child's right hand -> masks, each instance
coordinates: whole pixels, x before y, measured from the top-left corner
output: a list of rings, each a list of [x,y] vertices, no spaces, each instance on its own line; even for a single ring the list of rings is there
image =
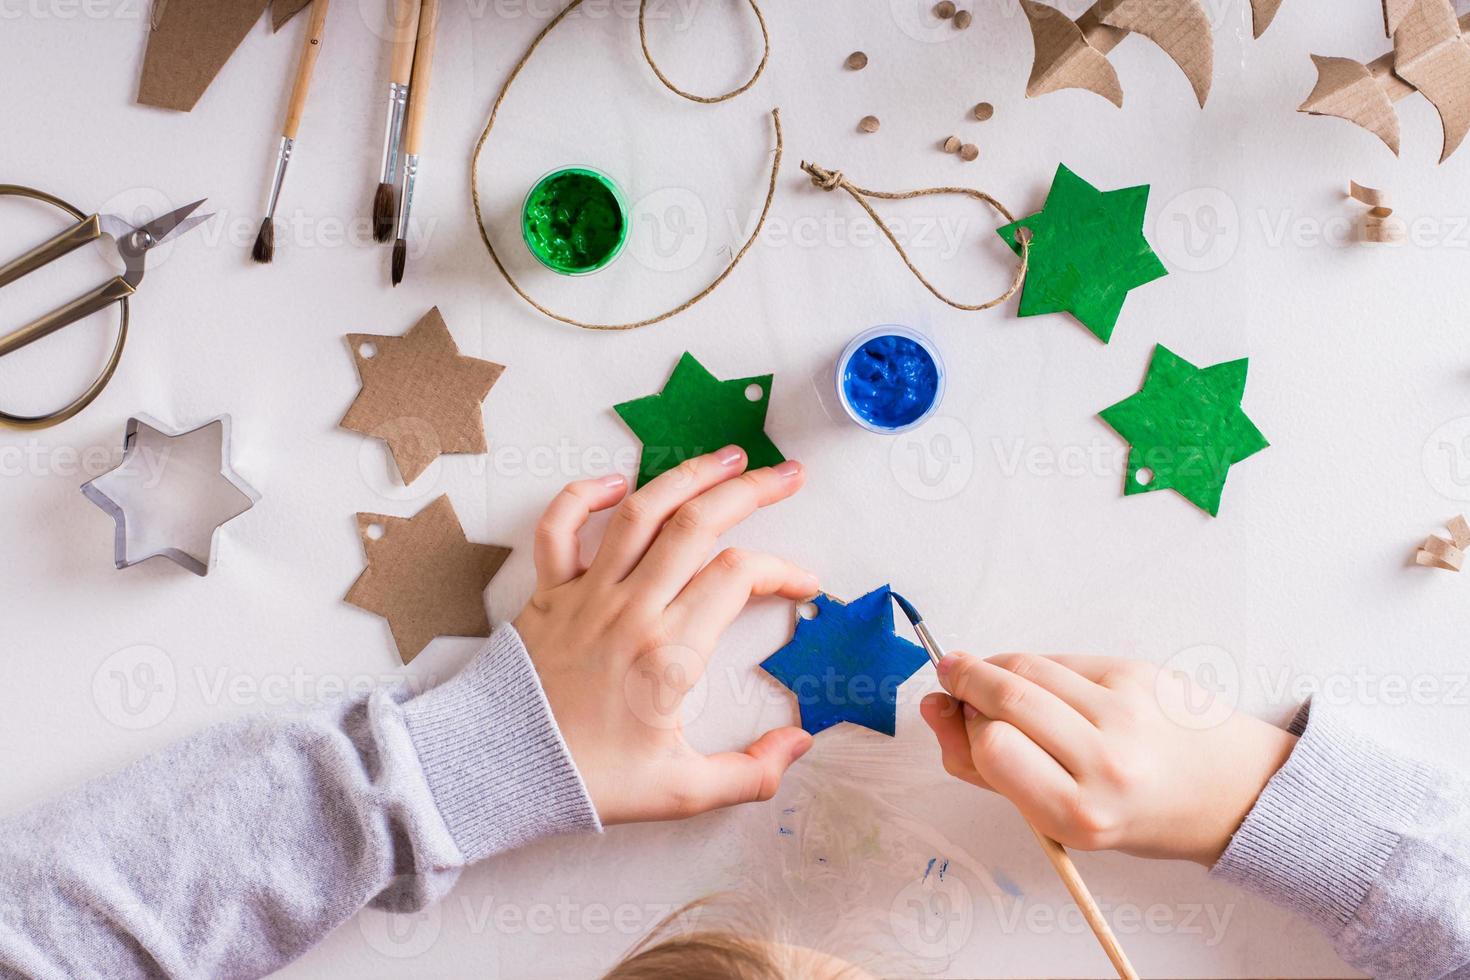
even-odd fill
[[[1115,849],[1140,856],[1191,860],[1209,866],[1217,860],[1267,782],[1291,753],[1296,737],[1259,719],[1236,712],[1211,727],[1190,727],[1177,721],[1191,717],[1189,705],[1210,696],[1182,674],[1161,678],[1159,668],[1146,663],[1106,657],[1005,654],[986,660],[955,652],[940,662],[939,675],[948,693],[929,694],[921,704],[921,713],[938,738],[946,772],[1008,798],[1039,831],[1065,845],[1084,850]]]

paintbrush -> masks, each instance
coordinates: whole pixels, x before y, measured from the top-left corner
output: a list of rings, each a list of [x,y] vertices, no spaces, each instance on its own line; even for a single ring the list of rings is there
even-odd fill
[[[438,0],[421,0],[410,87],[410,94],[403,146],[402,188],[400,194],[397,234],[393,249],[390,280],[395,287],[402,281],[405,270],[409,224],[419,168],[421,138],[431,75],[437,22]]]
[[[419,0],[395,0],[389,5],[390,59],[387,118],[380,178],[373,200],[372,211],[374,240],[386,243],[392,237],[396,207],[395,195],[400,147],[406,112],[414,53],[414,41],[418,26]]]
[[[1138,976],[1065,848],[1057,842],[1042,833],[1028,820],[1027,824],[1088,923],[1103,950],[1122,980],[1138,980]],[[890,594],[911,624],[932,665],[937,667],[946,654],[933,636],[916,608],[903,596],[890,590]]]
[[[270,263],[274,253],[274,217],[287,167],[292,155],[315,65],[321,46],[324,25],[330,0],[313,0],[311,13],[298,63],[279,148],[265,215],[252,251],[252,258],[258,263]]]

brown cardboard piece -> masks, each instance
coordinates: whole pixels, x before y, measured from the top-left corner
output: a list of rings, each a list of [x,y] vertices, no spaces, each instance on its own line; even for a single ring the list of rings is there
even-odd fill
[[[1393,50],[1365,65],[1346,58],[1311,55],[1318,71],[1317,83],[1298,111],[1343,118],[1373,132],[1397,155],[1399,151],[1399,126],[1393,103],[1417,91],[1435,106],[1444,129],[1440,163],[1450,156],[1470,131],[1470,44],[1463,32],[1470,27],[1470,13],[1456,20],[1450,0],[1383,0],[1385,26],[1392,25]]]
[[[1027,90],[1028,98],[1067,88],[1080,88],[1097,93],[1121,108],[1122,88],[1106,54],[1133,32],[1148,38],[1165,51],[1184,72],[1201,107],[1208,98],[1213,71],[1213,42],[1207,15],[1197,0],[1172,0],[1167,4],[1149,0],[1099,0],[1074,21],[1062,12],[1033,0],[1020,0],[1033,33],[1034,59]]]
[[[346,602],[386,618],[403,663],[409,663],[437,636],[485,637],[491,633],[484,598],[485,589],[512,551],[507,547],[469,543],[448,496],[443,494],[411,518],[365,513],[356,516],[367,565],[344,598]]]
[[[1462,516],[1458,515],[1447,522],[1446,526],[1451,535],[1451,541],[1431,534],[1422,546],[1416,553],[1415,558],[1417,565],[1437,568],[1450,571],[1461,571],[1465,558],[1465,549],[1470,546],[1470,523]]]
[[[406,486],[418,478],[439,455],[449,453],[483,454],[488,449],[484,431],[482,402],[505,369],[503,365],[461,354],[436,306],[400,337],[359,334],[346,335],[361,381],[361,390],[339,424],[344,428],[385,440]]]
[[[1348,196],[1368,207],[1359,225],[1359,240],[1366,242],[1396,244],[1402,242],[1406,236],[1406,229],[1402,220],[1394,217],[1388,192],[1350,181]],[[1464,518],[1455,518],[1458,522]]]
[[[1270,25],[1277,13],[1283,0],[1251,0],[1253,37],[1258,40]]]
[[[272,29],[277,30],[311,0],[155,0],[151,11],[150,29],[137,100],[141,104],[189,112],[268,6],[272,9]]]

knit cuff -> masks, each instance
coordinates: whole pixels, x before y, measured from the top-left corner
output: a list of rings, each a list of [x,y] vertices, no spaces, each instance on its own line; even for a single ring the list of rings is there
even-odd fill
[[[469,863],[556,833],[602,830],[595,809],[557,726],[526,649],[513,625],[496,627],[484,649],[454,678],[403,705],[405,720],[430,789],[453,838]]]
[[[1356,734],[1323,710],[1310,715],[1310,702],[1301,708],[1290,729],[1300,737],[1287,761],[1268,783],[1210,874],[1305,916],[1333,936],[1351,919],[1424,800],[1431,774],[1429,768],[1398,756]]]

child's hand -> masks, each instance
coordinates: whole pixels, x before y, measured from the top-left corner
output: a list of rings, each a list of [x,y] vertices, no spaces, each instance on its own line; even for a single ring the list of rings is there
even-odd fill
[[[770,730],[743,751],[703,756],[684,741],[679,718],[683,698],[701,677],[717,641],[753,595],[780,595],[797,601],[818,592],[817,576],[770,554],[727,549],[705,564],[719,537],[759,508],[787,498],[802,486],[805,472],[794,460],[746,473],[746,453],[734,446],[684,462],[624,499],[626,481],[616,476],[570,483],[547,509],[536,531],[537,589],[514,623],[529,650],[555,717],[604,824],[682,818],[724,806],[771,798],[788,766],[811,746],[811,737],[799,727]],[[580,560],[578,532],[591,514],[621,502],[590,565]]]
[[[1296,738],[1270,724],[1236,712],[1211,727],[1187,727],[1173,719],[1191,719],[1191,708],[1210,696],[1181,673],[1163,677],[1154,665],[1104,657],[1005,654],[985,660],[955,653],[941,661],[940,680],[951,694],[928,694],[920,710],[939,740],[945,769],[952,775],[1008,797],[1039,830],[1063,844],[1085,850],[1116,849],[1140,856],[1192,860],[1208,866],[1216,861],[1266,783],[1291,753]]]

